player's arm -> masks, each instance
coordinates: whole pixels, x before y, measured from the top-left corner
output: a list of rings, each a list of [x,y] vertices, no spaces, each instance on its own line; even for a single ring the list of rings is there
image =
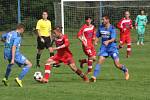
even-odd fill
[[[147,17],[146,15],[145,24],[146,25],[148,21]]]
[[[77,35],[78,39],[82,42],[83,40],[82,39],[84,27],[82,26],[79,31]]]
[[[12,55],[11,64],[14,64],[15,58],[16,46],[14,46],[16,45],[12,46]]]
[[[100,25],[98,29],[98,31],[97,29],[95,40],[94,44],[97,45],[100,37],[101,37],[100,30]]]
[[[116,32],[115,28],[112,28],[111,33],[111,39],[110,40],[104,41],[104,43],[106,46],[110,44],[111,43],[116,41]]]
[[[70,44],[67,36],[65,36],[64,39],[64,44],[58,47],[52,49],[54,50],[58,50],[64,48],[69,47]]]
[[[16,48],[19,43],[19,39],[18,38],[14,38],[13,45],[11,49],[12,49],[12,55],[11,64],[15,64],[14,63],[15,58]]]
[[[92,40],[93,44],[95,44],[96,36],[96,29],[94,27],[93,34]]]
[[[2,42],[6,42],[6,39],[7,33],[3,33],[5,34],[2,34],[1,39]]]
[[[123,27],[123,20],[125,19],[121,19],[118,23],[117,26],[120,30],[121,31],[123,32],[127,29]]]
[[[50,38],[52,38],[52,34],[51,36],[52,31],[51,20],[50,22],[49,25],[50,23],[49,28],[49,32]]]
[[[137,30],[138,22],[138,17],[137,15],[135,22],[135,27]]]
[[[130,22],[130,29],[133,29],[132,20]]]

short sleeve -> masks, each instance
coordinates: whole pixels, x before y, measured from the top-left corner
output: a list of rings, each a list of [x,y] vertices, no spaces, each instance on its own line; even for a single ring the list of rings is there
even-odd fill
[[[40,20],[37,22],[36,29],[40,29]]]
[[[6,38],[8,33],[4,33],[4,35],[3,33],[1,37],[4,41]]]
[[[13,45],[14,46],[16,46],[20,44],[20,39],[21,38],[18,37],[14,38]]]

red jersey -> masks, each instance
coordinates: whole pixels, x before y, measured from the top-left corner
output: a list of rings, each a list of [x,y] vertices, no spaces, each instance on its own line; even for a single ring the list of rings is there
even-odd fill
[[[125,33],[126,34],[130,34],[130,30],[131,30],[133,26],[132,25],[132,20],[130,19],[122,18],[117,25],[117,26],[120,30],[120,34]]]
[[[57,50],[57,54],[58,56],[71,55],[72,57],[72,54],[70,50],[69,49],[69,45],[70,45],[67,35],[63,35],[61,38],[57,39],[55,39],[55,43],[57,47],[64,45],[66,46],[63,48],[61,48]]]
[[[82,36],[85,40],[87,43],[87,45],[92,44],[93,38],[97,37],[96,36],[95,29],[94,25],[89,26],[86,24],[84,24],[81,28],[77,35],[78,37]]]

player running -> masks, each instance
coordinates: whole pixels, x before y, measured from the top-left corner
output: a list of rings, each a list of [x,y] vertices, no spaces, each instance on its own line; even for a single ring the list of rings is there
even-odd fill
[[[119,60],[118,47],[117,49],[116,38],[116,31],[114,27],[114,25],[113,27],[110,23],[110,20],[108,16],[104,16],[102,20],[103,20],[103,24],[99,26],[96,36],[95,46],[96,44],[97,46],[97,41],[98,43],[100,36],[101,38],[101,45],[100,50],[98,54],[99,58],[94,71],[94,74],[91,79],[91,82],[96,82],[96,79],[100,72],[101,65],[103,64],[107,57],[111,56],[114,61],[115,66],[119,69],[123,71],[125,75],[125,79],[127,80],[129,79],[129,75],[128,70],[125,66],[126,65],[120,64]]]
[[[131,34],[130,30],[133,28],[132,24],[132,20],[130,19],[130,15],[129,11],[125,11],[125,17],[121,19],[117,25],[117,26],[120,30],[120,42],[119,49],[122,48],[125,43],[127,44],[127,58],[130,57],[131,53]]]
[[[141,45],[139,44],[144,45],[144,39],[145,27],[147,23],[148,22],[147,17],[144,12],[144,10],[141,10],[141,15],[138,15],[136,18],[135,25],[137,30],[138,36],[138,38],[137,45]]]
[[[22,82],[22,80],[26,74],[27,74],[29,70],[32,66],[31,62],[23,55],[20,52],[21,37],[21,33],[22,35],[24,31],[24,25],[22,24],[18,24],[16,30],[14,31],[9,32],[4,34],[2,34],[2,41],[5,42],[4,54],[4,58],[9,61],[9,65],[8,63],[6,71],[5,75],[5,78],[1,81],[3,82],[5,86],[6,86],[10,85],[8,83],[8,78],[11,72],[12,66],[16,63],[20,68],[23,64],[25,66],[22,69],[22,71],[17,78],[15,78],[16,83],[21,87],[23,87]]]
[[[94,25],[91,24],[92,19],[90,18],[92,17],[87,17],[85,18],[86,24],[83,25],[77,35],[79,39],[82,43],[82,47],[84,52],[88,57],[88,59],[83,59],[79,60],[80,64],[80,67],[83,68],[83,64],[86,63],[87,63],[88,67],[88,70],[86,74],[90,74],[88,73],[92,72],[92,64],[94,60],[95,62],[96,58],[96,51],[93,44],[95,39],[96,33],[95,34],[95,29]]]
[[[61,31],[63,29],[61,28],[62,27],[56,26],[53,31],[55,35],[55,41],[56,47],[51,48],[51,51],[57,50],[57,53],[52,57],[51,57],[48,59],[46,64],[45,65],[45,71],[44,78],[40,80],[39,81],[43,83],[48,83],[48,79],[49,79],[52,68],[51,65],[55,63],[58,64],[62,62],[65,64],[69,65],[70,68],[77,74],[82,78],[83,78],[84,81],[88,82],[89,80],[87,76],[79,69],[77,68],[73,59],[73,57],[71,51],[69,49],[69,45],[70,45],[67,35],[63,35]]]

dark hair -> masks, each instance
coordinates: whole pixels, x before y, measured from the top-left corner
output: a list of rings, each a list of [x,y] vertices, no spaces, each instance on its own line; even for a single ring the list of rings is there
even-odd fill
[[[110,20],[110,17],[107,15],[105,15],[101,17],[105,17],[103,18],[108,19]]]
[[[25,28],[24,24],[20,23],[19,23],[16,28],[17,29],[21,29],[21,28],[25,29]]]
[[[48,10],[45,10],[41,13],[45,13],[44,12],[48,14]]]
[[[86,16],[85,19],[86,20],[90,19],[88,18],[92,19],[90,16]]]
[[[54,30],[58,30],[56,31],[62,32],[62,28],[64,27],[61,26],[56,26],[52,29]]]

